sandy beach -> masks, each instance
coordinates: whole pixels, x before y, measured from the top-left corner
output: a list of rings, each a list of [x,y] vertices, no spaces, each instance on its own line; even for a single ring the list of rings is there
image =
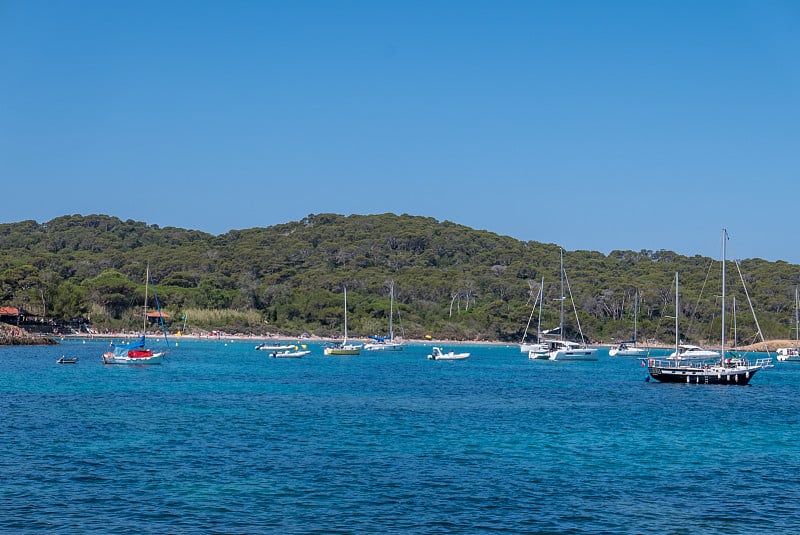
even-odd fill
[[[340,338],[321,337],[312,335],[301,337],[295,337],[283,335],[260,335],[213,332],[209,333],[168,333],[170,339],[204,340],[245,341],[259,343],[267,341],[335,343],[340,342]],[[513,342],[478,340],[456,340],[432,338],[428,339],[401,339],[396,339],[408,344],[468,345],[505,346],[518,346],[519,342]],[[760,343],[737,347],[736,350],[758,352],[775,352],[778,348],[795,346],[795,340],[769,340],[764,343]],[[141,336],[140,332],[128,333],[84,333],[58,336],[55,338],[118,339],[133,339]],[[671,344],[666,344],[653,341],[648,341],[638,347],[649,349],[667,349],[675,347]],[[588,344],[592,347],[606,348],[616,346],[612,341],[595,344]],[[350,342],[363,343],[368,343],[370,338],[350,338]],[[160,333],[148,333],[147,337],[158,338],[164,336]],[[713,344],[702,344],[707,347],[712,348],[718,347]],[[735,349],[729,346],[729,350]]]

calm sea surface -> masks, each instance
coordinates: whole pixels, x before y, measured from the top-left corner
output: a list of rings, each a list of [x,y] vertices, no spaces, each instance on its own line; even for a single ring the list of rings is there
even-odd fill
[[[634,358],[610,358],[603,350],[597,363],[530,362],[515,346],[469,347],[473,357],[461,362],[427,361],[429,346],[411,346],[401,353],[366,353],[359,357],[324,357],[320,345],[308,344],[313,353],[301,359],[271,359],[252,342],[180,341],[160,367],[103,366],[99,357],[109,342],[77,340],[54,347],[0,348],[0,531],[20,533],[354,533],[800,533],[800,366],[783,363],[758,373],[748,387],[670,385],[644,381],[647,373]],[[81,357],[77,365],[56,365],[61,354]]]

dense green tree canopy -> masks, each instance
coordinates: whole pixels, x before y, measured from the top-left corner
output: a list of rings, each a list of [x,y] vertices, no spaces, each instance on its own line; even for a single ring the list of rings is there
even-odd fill
[[[0,305],[22,306],[35,313],[63,318],[89,314],[97,327],[120,327],[133,320],[144,299],[144,274],[149,265],[161,305],[176,319],[191,309],[197,326],[295,334],[306,331],[321,335],[341,333],[343,287],[348,287],[349,329],[351,336],[378,334],[388,329],[389,285],[395,285],[395,329],[409,337],[433,336],[464,339],[521,340],[538,293],[543,290],[542,328],[558,326],[560,285],[558,245],[520,240],[429,218],[389,214],[347,217],[334,214],[311,215],[299,221],[269,227],[232,231],[220,236],[99,215],[60,217],[46,223],[30,221],[0,225]],[[675,272],[681,273],[681,336],[687,340],[714,340],[719,338],[720,263],[701,256],[687,257],[668,251],[564,252],[568,289],[578,313],[568,308],[566,332],[576,339],[578,319],[586,338],[596,342],[627,338],[632,334],[634,300],[639,299],[639,338],[674,340],[674,282]],[[800,268],[786,263],[751,259],[728,264],[729,295],[736,297],[738,338],[749,343],[757,331],[738,280],[744,278],[766,337],[792,338],[794,289],[800,282]],[[228,325],[203,325],[201,310],[227,310]],[[536,332],[537,311],[528,332]]]

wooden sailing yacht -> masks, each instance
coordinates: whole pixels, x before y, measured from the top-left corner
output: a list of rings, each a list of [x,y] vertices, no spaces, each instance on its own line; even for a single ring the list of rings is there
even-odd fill
[[[678,298],[679,277],[677,271],[675,277],[675,354],[667,359],[648,359],[648,368],[649,376],[660,382],[675,383],[726,385],[746,385],[760,369],[771,366],[771,358],[758,359],[754,365],[741,356],[726,356],[725,337],[726,326],[725,319],[725,258],[726,242],[728,238],[726,229],[723,229],[722,260],[722,281],[721,346],[720,357],[717,361],[705,362],[680,357],[679,313]]]

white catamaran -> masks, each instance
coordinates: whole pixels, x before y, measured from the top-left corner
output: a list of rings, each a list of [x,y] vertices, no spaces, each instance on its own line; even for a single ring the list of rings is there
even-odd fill
[[[539,344],[528,352],[529,359],[560,361],[594,361],[598,360],[596,348],[590,348],[583,344],[565,340],[564,335],[564,303],[566,299],[564,291],[565,273],[563,262],[563,248],[560,255],[561,287],[561,301],[559,333],[559,339],[539,339]],[[579,331],[582,341],[583,337],[573,299],[571,299],[575,313]]]

